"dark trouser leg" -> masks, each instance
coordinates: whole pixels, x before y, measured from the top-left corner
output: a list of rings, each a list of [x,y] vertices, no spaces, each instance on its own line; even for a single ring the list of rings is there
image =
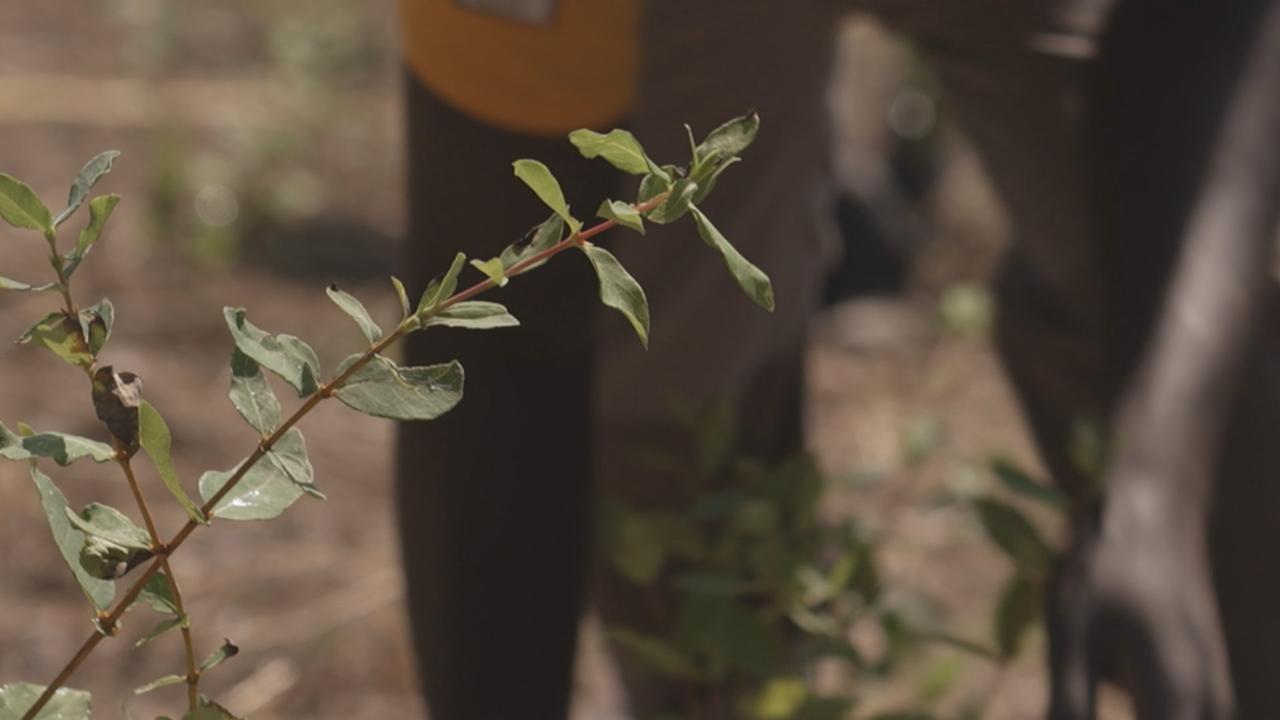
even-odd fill
[[[523,323],[517,328],[488,331],[435,329],[410,336],[408,359],[413,365],[459,358],[466,368],[465,399],[456,409],[436,421],[401,425],[398,455],[399,513],[414,637],[433,720],[559,720],[566,712],[588,554],[591,509],[588,393],[592,371],[592,320],[596,299],[595,280],[587,263],[570,254],[486,297],[504,303]],[[604,163],[584,161],[567,141],[535,139],[502,132],[464,117],[434,98],[411,76],[408,85],[411,287],[417,291],[446,268],[457,250],[479,258],[492,257],[549,212],[510,172],[513,158],[536,157],[553,169],[574,208],[594,207],[610,190],[617,173]],[[480,275],[469,270],[463,275],[477,281]]]
[[[744,162],[726,172],[703,208],[728,239],[772,278],[778,305],[774,314],[759,309],[737,289],[719,257],[699,239],[691,222],[651,227],[643,240],[619,243],[616,253],[647,290],[653,321],[649,350],[644,352],[624,322],[609,310],[600,316],[601,359],[597,381],[597,465],[603,493],[618,496],[636,508],[686,509],[697,484],[688,477],[660,472],[638,460],[641,451],[690,458],[691,437],[662,402],[671,393],[697,405],[730,402],[739,421],[740,453],[769,461],[791,455],[801,450],[802,353],[807,321],[814,313],[834,248],[820,231],[819,213],[829,208],[824,92],[835,22],[817,3],[780,4],[772,0],[696,2],[652,0],[645,5],[640,99],[633,121],[638,136],[658,162],[686,162],[689,151],[680,124],[688,122],[699,137],[733,116],[758,108],[762,123],[758,141],[743,154]],[[608,623],[660,632],[672,616],[671,588],[641,588],[605,569],[596,587],[598,606]],[[622,655],[637,716],[685,707],[676,687],[638,683]]]

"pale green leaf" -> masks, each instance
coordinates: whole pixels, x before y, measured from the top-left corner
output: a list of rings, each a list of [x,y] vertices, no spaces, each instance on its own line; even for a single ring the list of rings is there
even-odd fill
[[[365,306],[354,296],[338,288],[337,284],[331,284],[326,289],[327,294],[334,303],[355,321],[366,338],[372,345],[382,338],[383,332],[381,328],[372,318]]]
[[[59,553],[75,578],[79,586],[96,610],[101,612],[109,608],[115,594],[115,588],[112,582],[96,578],[88,574],[82,566],[79,559],[86,535],[74,525],[68,515],[70,511],[66,498],[47,475],[42,472],[32,463],[30,469],[31,476],[39,493],[42,507]]]
[[[553,213],[549,218],[526,234],[527,243],[521,241],[510,245],[504,249],[500,256],[504,270],[508,270],[517,264],[541,252],[549,249],[561,241],[564,231],[564,221],[557,215]],[[533,269],[546,262],[542,261],[527,266],[524,270]]]
[[[691,207],[692,200],[698,189],[697,183],[688,178],[683,178],[675,182],[670,191],[670,194],[664,202],[646,213],[646,217],[653,222],[661,224],[671,223],[687,214]]]
[[[669,175],[655,173],[652,172],[642,178],[639,188],[636,204],[641,204],[653,199],[662,193],[671,190],[673,185]]]
[[[81,550],[79,561],[84,570],[91,576],[106,580],[112,580],[122,576],[134,567],[152,557],[151,541],[146,531],[139,528],[126,516],[109,506],[93,503],[88,506],[78,515],[68,509],[67,516],[86,536],[85,544]]]
[[[485,275],[498,287],[504,287],[509,281],[504,272],[504,267],[501,257],[495,257],[483,261],[476,259],[471,260],[470,264],[479,271]]]
[[[584,157],[589,158],[602,157],[616,168],[628,173],[642,175],[648,173],[651,164],[640,144],[630,132],[616,128],[605,135],[586,129],[580,129],[569,133],[569,139],[579,150]]]
[[[5,173],[0,173],[0,219],[17,228],[48,232],[52,231],[52,220],[50,212],[30,187]]]
[[[29,461],[38,458],[50,458],[60,465],[66,466],[86,457],[100,463],[115,459],[115,450],[109,445],[78,436],[55,432],[36,433],[26,437],[19,437],[0,424],[0,457],[17,461]]]
[[[535,160],[521,159],[513,163],[515,175],[527,184],[543,202],[562,218],[575,234],[580,229],[582,224],[572,216],[559,184],[550,171],[543,163]]]
[[[172,617],[162,621],[135,643],[135,648],[141,648],[158,638],[174,630],[189,627],[188,618],[179,616],[180,617]]]
[[[120,151],[108,150],[92,158],[81,170],[70,187],[67,206],[59,213],[53,223],[54,227],[59,226],[75,212],[86,199],[90,191],[100,178],[111,170],[113,161],[120,156]]]
[[[91,695],[87,692],[60,687],[36,716],[35,720],[90,720]],[[0,687],[0,720],[20,720],[44,692],[45,688],[28,683],[13,683]]]
[[[114,307],[108,299],[104,299],[96,304],[80,311],[78,315],[78,321],[81,327],[82,336],[88,340],[87,345],[89,353],[96,358],[110,337],[114,321]]]
[[[741,161],[741,158],[733,157],[726,160],[721,160],[717,157],[715,161],[709,160],[696,168],[691,178],[699,185],[692,199],[693,204],[701,203],[714,189],[721,174],[729,167]]]
[[[402,317],[407,317],[411,312],[411,304],[404,284],[394,275],[390,279],[402,309]]]
[[[597,217],[615,221],[620,225],[644,234],[645,228],[640,213],[627,203],[614,200],[604,200],[597,211]]]
[[[437,418],[454,407],[462,398],[464,379],[463,367],[457,362],[417,367],[401,367],[385,357],[377,356],[354,373],[334,394],[345,404],[365,414],[396,420],[429,420]],[[343,361],[339,370],[339,374],[359,359],[361,355],[352,355]]]
[[[255,429],[265,436],[279,427],[281,419],[281,407],[258,363],[237,348],[232,353],[230,398],[237,412]]]
[[[178,614],[176,594],[168,576],[161,572],[157,572],[150,577],[135,600],[134,605],[146,605],[154,611],[163,615],[174,615]]]
[[[201,697],[197,709],[184,715],[182,720],[242,720],[225,708],[205,698]]]
[[[223,644],[202,661],[199,666],[200,672],[204,673],[239,653],[239,648],[229,640],[224,640]]]
[[[78,514],[67,509],[67,517],[85,534],[105,540],[130,550],[152,550],[151,540],[146,531],[136,525],[130,518],[114,508],[98,503],[91,503]]]
[[[466,258],[465,254],[458,252],[455,257],[448,271],[442,276],[431,281],[421,297],[417,307],[416,313],[421,315],[431,312],[444,300],[453,295],[456,290],[458,278],[465,264]]]
[[[705,242],[720,253],[729,271],[739,286],[756,304],[769,311],[773,311],[775,306],[772,284],[767,275],[739,253],[711,222],[703,212],[695,206],[690,208],[700,235]]]
[[[178,675],[167,675],[153,681],[134,690],[134,695],[142,695],[161,688],[186,683],[186,677]]]
[[[265,457],[248,470],[245,476],[215,506],[210,515],[220,518],[236,520],[268,520],[278,516],[305,494],[323,498],[323,494],[314,487],[313,469],[306,455],[305,441],[300,431],[294,428],[286,432]],[[234,473],[235,469],[228,471],[212,471],[204,473],[199,482],[201,496],[207,503],[225,485]]]
[[[147,400],[142,400],[139,409],[139,440],[141,447],[151,459],[164,485],[192,519],[198,522],[206,522],[200,508],[188,495],[182,485],[172,464],[171,455],[172,437],[166,422],[157,410]]]
[[[28,291],[35,292],[47,291],[57,287],[57,283],[48,283],[34,286],[27,283],[6,277],[0,276],[0,290]]]
[[[473,329],[489,329],[515,326],[519,325],[519,321],[507,311],[506,307],[498,303],[483,301],[464,301],[447,307],[425,321],[422,326],[446,326]]]
[[[802,679],[784,677],[771,679],[754,697],[747,699],[748,716],[754,720],[792,720],[800,710],[808,696],[808,689]]]
[[[732,119],[710,132],[705,140],[695,150],[695,161],[705,158],[713,152],[726,159],[738,156],[754,141],[759,129],[760,121],[757,113],[752,113]]]
[[[70,317],[61,312],[51,312],[25,331],[16,341],[20,344],[34,342],[45,347],[68,363],[87,370],[94,364],[94,358],[84,337],[81,325],[78,318]]]
[[[580,247],[591,262],[599,281],[601,301],[607,306],[619,310],[628,320],[640,338],[643,345],[647,348],[649,327],[649,311],[644,291],[612,254],[602,248],[588,243]]]
[[[271,335],[261,330],[246,320],[244,308],[224,308],[224,316],[237,348],[264,368],[278,375],[295,388],[301,397],[312,394],[318,388],[319,362],[313,350],[304,342],[290,335]]]
[[[120,199],[118,195],[110,194],[94,198],[89,204],[90,220],[87,226],[78,235],[76,245],[66,256],[66,264],[64,268],[64,276],[70,278],[99,238],[107,222]]]

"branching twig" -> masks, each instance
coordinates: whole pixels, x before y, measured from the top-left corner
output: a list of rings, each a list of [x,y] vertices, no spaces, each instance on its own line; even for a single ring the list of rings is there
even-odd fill
[[[159,558],[160,566],[164,572],[173,595],[174,606],[180,618],[180,627],[186,659],[186,673],[185,680],[188,687],[189,710],[194,711],[198,708],[198,695],[199,674],[192,632],[179,585],[168,558],[148,505],[134,474],[130,459],[125,450],[117,444],[117,460],[127,479],[143,519],[154,549]]]
[[[189,519],[168,543],[159,543],[148,513],[144,511],[157,556],[135,580],[129,589],[110,611],[99,615],[98,631],[90,636],[21,719],[32,720],[74,673],[108,634],[114,634],[119,619],[135,601],[151,578],[162,569],[173,579],[167,560],[201,524]],[[222,486],[201,508],[201,514],[211,520],[218,504],[276,444],[284,435],[323,400],[328,398],[353,375],[383,351],[418,327],[406,320],[394,331],[375,343],[341,373],[322,385],[277,428],[262,440],[259,445]],[[518,276],[565,250],[583,245],[586,241],[616,226],[616,220],[605,220],[587,229],[576,232],[552,246],[517,263],[505,272],[506,278]],[[465,301],[497,286],[493,279],[486,279],[452,295],[419,319],[425,320],[458,303]],[[632,206],[641,215],[665,203],[670,193],[664,192],[642,203]],[[198,677],[193,674],[188,683],[190,694],[195,694]],[[126,462],[122,464],[132,483],[132,474]],[[135,490],[135,495],[143,506],[140,493]]]

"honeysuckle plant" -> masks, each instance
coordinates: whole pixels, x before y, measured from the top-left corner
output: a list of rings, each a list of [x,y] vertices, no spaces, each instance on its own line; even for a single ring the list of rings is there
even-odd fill
[[[90,717],[90,695],[67,684],[102,642],[118,635],[122,616],[134,607],[156,614],[154,627],[135,643],[140,649],[176,634],[181,640],[181,666],[134,691],[139,694],[172,685],[186,686],[185,720],[233,719],[232,713],[201,693],[201,678],[239,651],[230,639],[213,648],[197,649],[173,557],[193,533],[222,521],[270,520],[305,496],[322,499],[299,424],[318,404],[333,397],[355,411],[391,420],[432,420],[451,410],[463,397],[464,371],[458,361],[421,367],[402,367],[384,352],[407,335],[440,326],[487,330],[520,324],[502,304],[475,299],[569,250],[580,250],[598,274],[600,301],[620,312],[647,346],[650,318],[644,291],[613,254],[592,240],[618,225],[643,234],[647,223],[665,224],[690,216],[701,238],[718,254],[739,286],[758,305],[772,311],[774,302],[770,279],[732,246],[698,206],[756,137],[759,119],[752,113],[728,121],[697,143],[690,132],[691,158],[686,166],[656,164],[628,131],[574,131],[568,138],[586,157],[604,159],[622,172],[642,176],[635,201],[604,200],[597,210],[598,223],[588,226],[572,213],[551,170],[537,160],[516,160],[513,171],[552,211],[551,215],[495,257],[469,259],[461,252],[413,304],[401,280],[390,278],[402,312],[394,325],[385,329],[356,297],[332,285],[327,296],[355,322],[367,342],[326,374],[312,348],[301,338],[256,327],[243,308],[227,307],[223,314],[232,339],[230,401],[237,412],[261,437],[256,447],[229,469],[204,472],[191,493],[173,467],[171,433],[160,411],[145,399],[140,376],[102,361],[116,319],[108,299],[82,307],[73,292],[74,274],[94,249],[121,198],[113,194],[89,196],[120,154],[110,150],[91,159],[73,180],[65,208],[54,214],[26,184],[0,172],[0,219],[17,230],[38,233],[47,243],[53,279],[39,284],[0,276],[2,290],[51,294],[61,304],[34,323],[17,342],[45,349],[86,375],[95,413],[104,425],[101,439],[37,430],[21,422],[0,427],[0,458],[26,464],[57,549],[87,599],[92,615],[87,637],[60,672],[43,686],[19,681],[0,687],[0,720],[77,720]],[[127,512],[98,502],[74,509],[46,470],[82,461],[117,465],[137,505]],[[166,539],[155,524],[148,494],[133,470],[139,451],[154,467],[166,493],[188,516],[180,530]],[[268,379],[273,374],[299,395],[302,404],[286,417]],[[87,202],[89,217],[68,247],[64,227]],[[472,285],[462,283],[469,266],[482,276]]]

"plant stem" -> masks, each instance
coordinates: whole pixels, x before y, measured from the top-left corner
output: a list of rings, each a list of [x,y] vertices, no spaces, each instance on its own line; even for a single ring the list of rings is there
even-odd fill
[[[50,263],[56,273],[58,284],[58,288],[65,302],[65,310],[69,316],[75,316],[78,311],[71,296],[65,273],[63,259],[57,248],[56,235],[54,231],[45,232],[45,238],[50,248]]]
[[[168,549],[164,547],[154,522],[147,503],[135,476],[126,450],[116,443],[117,461],[124,472],[143,518],[154,549],[159,558],[173,596],[174,606],[182,622],[180,627],[186,659],[186,681],[188,693],[189,710],[193,712],[198,709],[198,696],[199,674],[190,620],[186,610],[179,585],[168,558]]]
[[[323,400],[328,398],[356,372],[384,350],[418,327],[406,322],[374,344],[357,360],[330,381],[322,385],[277,428],[261,441],[259,445],[223,485],[201,508],[201,514],[212,522],[214,508],[272,448],[285,434]],[[32,720],[108,634],[114,634],[116,623],[137,598],[149,580],[161,569],[167,569],[168,559],[200,525],[194,520],[189,520],[168,543],[158,545],[158,557],[150,563],[125,594],[110,611],[99,616],[100,631],[87,638],[80,649],[20,720]],[[506,273],[507,278],[517,276],[567,249],[581,245],[591,238],[617,226],[615,220],[606,220],[587,229],[573,233],[553,246],[537,253],[512,266]],[[498,286],[492,279],[486,279],[443,300],[427,317]],[[632,207],[642,214],[664,203],[669,194],[665,192]]]

